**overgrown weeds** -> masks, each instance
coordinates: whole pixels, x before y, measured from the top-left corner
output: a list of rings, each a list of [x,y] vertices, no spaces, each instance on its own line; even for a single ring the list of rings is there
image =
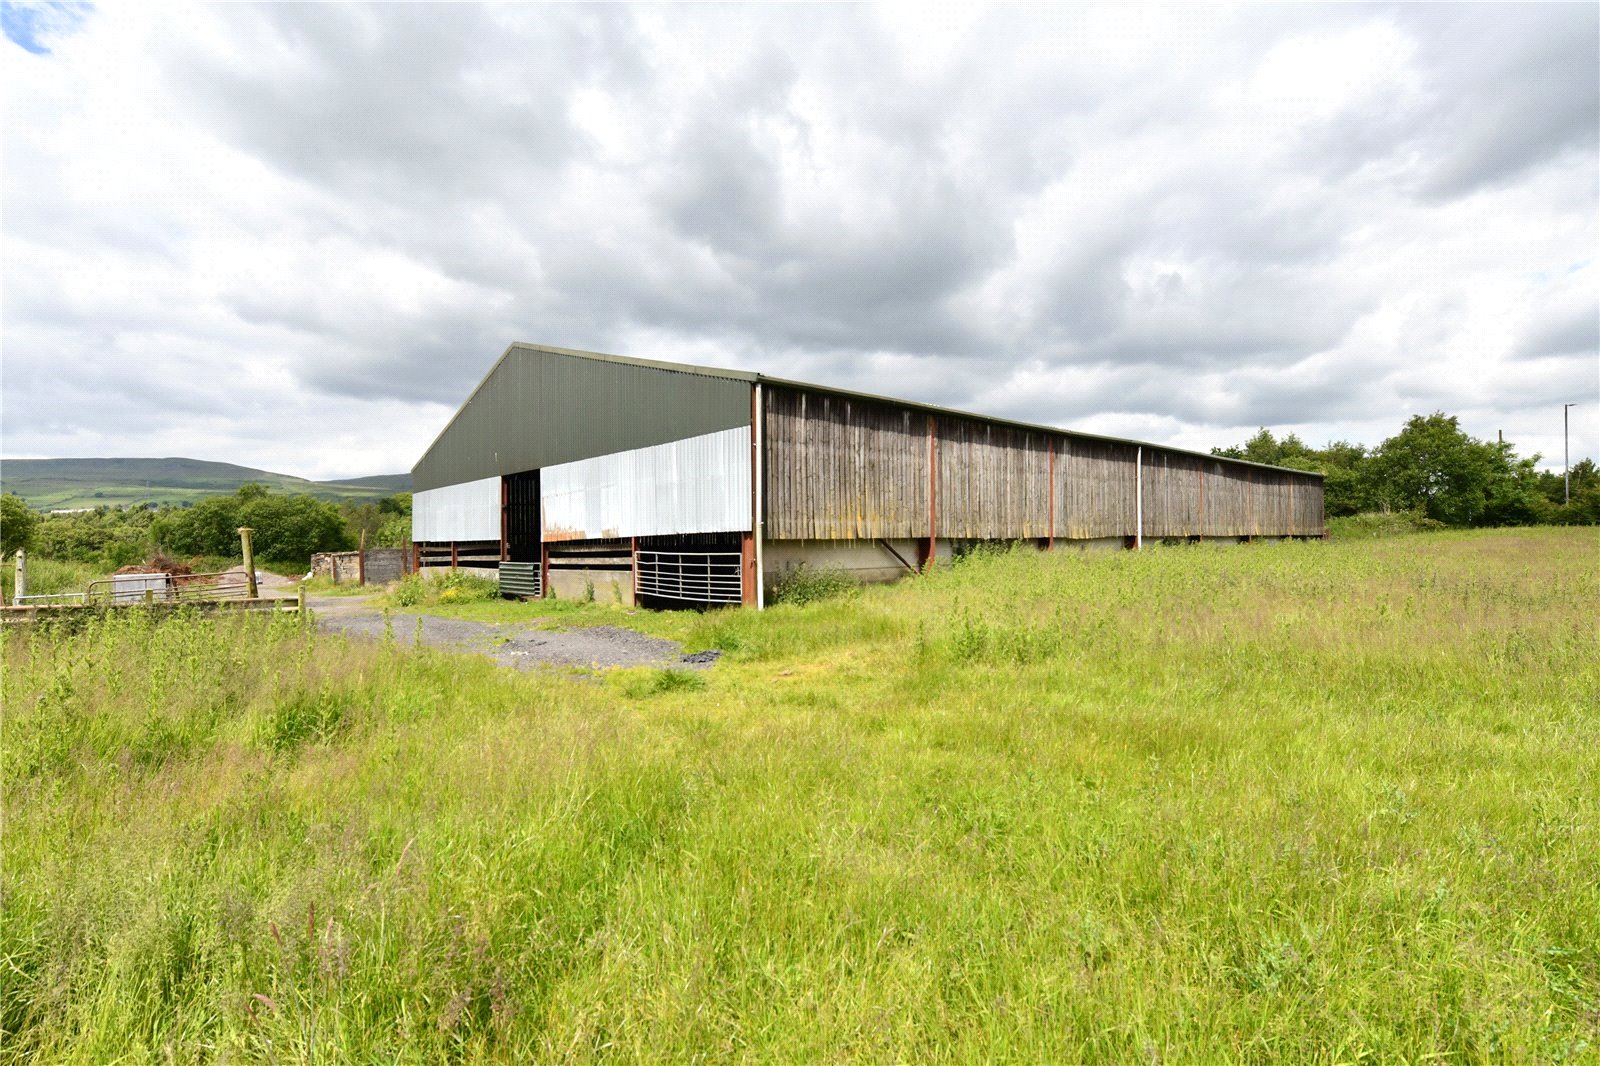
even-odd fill
[[[1595,751],[1600,745],[1593,532],[1524,530],[1138,553],[982,552],[900,585],[775,609],[667,616],[689,645],[727,649],[712,671],[634,671],[602,685],[509,671],[393,641],[359,643],[313,634],[289,618],[153,618],[140,611],[0,634],[4,719],[0,1061],[502,1062],[552,1059],[978,1061],[1585,1061],[1594,1058],[1600,987]],[[573,605],[572,618],[627,618],[604,605]]]
[[[804,606],[814,602],[851,596],[859,590],[859,585],[847,575],[839,571],[812,568],[803,563],[781,575],[774,585],[770,601],[775,605]]]
[[[627,680],[623,686],[623,691],[632,698],[643,698],[657,695],[701,690],[707,687],[703,676],[690,670],[681,668],[661,668],[641,672]]]
[[[385,596],[391,606],[408,607],[439,605],[458,605],[499,600],[499,583],[493,579],[457,570],[430,575],[411,574],[396,583]]]
[[[1394,511],[1390,512],[1366,512],[1349,516],[1328,519],[1326,525],[1330,537],[1334,539],[1366,538],[1396,536],[1439,531],[1445,529],[1444,524],[1419,512],[1409,511]]]

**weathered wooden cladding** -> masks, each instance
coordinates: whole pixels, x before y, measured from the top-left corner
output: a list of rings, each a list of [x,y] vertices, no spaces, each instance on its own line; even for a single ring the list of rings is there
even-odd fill
[[[765,387],[765,537],[774,540],[833,540],[937,537],[958,540],[1091,539],[1134,536],[1142,513],[1144,538],[1321,535],[1323,485],[1316,475],[1260,467],[1161,448],[945,414],[852,396],[790,387]]]
[[[901,407],[826,393],[769,386],[763,389],[765,438],[765,536],[771,539],[873,539],[927,536],[929,515],[929,459],[927,415]]]
[[[1201,534],[1202,497],[1201,492],[1202,469],[1206,461],[1200,457],[1145,446],[1141,459],[1143,537],[1147,538],[1184,537]]]
[[[1056,442],[1055,474],[1056,538],[1087,539],[1132,535],[1136,525],[1137,503],[1137,445],[1062,435]]]
[[[937,530],[940,537],[955,539],[1015,539],[1042,538],[1050,536],[1050,460],[1051,434],[967,418],[936,418],[937,490]]]
[[[1320,536],[1325,534],[1325,515],[1324,482],[1319,478],[1306,477],[1295,482],[1294,489],[1294,533],[1304,536]]]
[[[1220,460],[1205,460],[1205,517],[1202,533],[1207,536],[1320,536],[1323,532],[1323,484],[1317,475],[1233,464]]]

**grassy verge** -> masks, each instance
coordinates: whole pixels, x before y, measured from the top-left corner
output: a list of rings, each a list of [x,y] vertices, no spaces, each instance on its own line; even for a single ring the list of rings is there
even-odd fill
[[[1594,532],[1529,530],[1215,550],[977,555],[925,578],[801,606],[668,617],[693,646],[725,649],[719,666],[686,682],[636,672],[580,684],[406,647],[315,637],[288,619],[151,622],[132,612],[66,635],[42,628],[5,635],[3,1062],[179,1061],[508,1062],[541,1059],[974,1061],[1593,1061],[1600,1008],[1600,777]]]

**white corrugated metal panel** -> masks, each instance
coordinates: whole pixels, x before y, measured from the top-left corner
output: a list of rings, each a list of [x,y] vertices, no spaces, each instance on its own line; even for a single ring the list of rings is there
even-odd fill
[[[501,533],[501,478],[497,476],[484,479],[417,492],[413,496],[413,540],[419,542],[470,541],[499,541]]]
[[[540,478],[542,519],[545,539],[551,541],[751,530],[750,427],[742,426],[667,443],[544,468]]]

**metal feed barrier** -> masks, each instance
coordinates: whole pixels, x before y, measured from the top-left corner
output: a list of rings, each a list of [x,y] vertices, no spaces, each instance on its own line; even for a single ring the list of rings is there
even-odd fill
[[[637,553],[637,594],[702,603],[739,604],[743,601],[742,574],[742,558],[740,553],[676,552],[648,551],[642,550]]]
[[[53,593],[17,596],[11,601],[18,606],[54,606],[76,604],[81,604],[85,599],[85,594],[80,592],[71,593]]]
[[[499,583],[500,591],[503,596],[514,596],[530,598],[538,598],[542,596],[542,585],[541,564],[537,562],[515,562],[505,561],[499,563]]]
[[[163,573],[117,575],[90,583],[83,597],[84,603],[117,605],[162,602],[195,602],[249,598],[247,576],[241,572],[172,575]]]

